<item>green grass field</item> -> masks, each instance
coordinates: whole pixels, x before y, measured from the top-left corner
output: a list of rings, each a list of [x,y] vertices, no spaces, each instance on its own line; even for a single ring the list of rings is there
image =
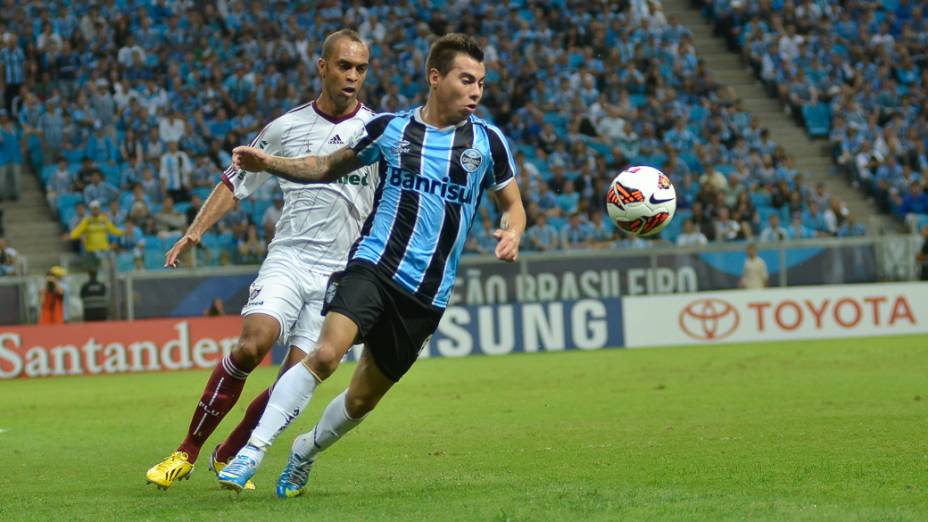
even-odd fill
[[[421,361],[366,422],[327,452],[314,469],[308,495],[288,502],[275,499],[272,489],[293,437],[311,426],[328,400],[344,387],[354,366],[343,367],[317,394],[310,410],[282,436],[255,477],[259,490],[238,495],[219,489],[206,464],[210,448],[235,424],[251,397],[274,378],[274,368],[256,371],[238,405],[209,442],[192,478],[163,493],[145,484],[144,471],[172,451],[181,439],[208,373],[202,372],[0,382],[0,520],[370,520],[928,520],[928,336],[910,337],[647,350],[614,350]]]

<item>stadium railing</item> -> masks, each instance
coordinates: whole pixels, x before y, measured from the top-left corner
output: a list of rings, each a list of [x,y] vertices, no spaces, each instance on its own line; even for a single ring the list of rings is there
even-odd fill
[[[737,288],[745,257],[746,243],[712,243],[705,246],[612,250],[582,250],[553,253],[524,252],[515,264],[501,263],[491,257],[473,256],[462,258],[453,304],[470,305],[522,301],[568,300],[578,298],[725,290]],[[760,256],[767,263],[771,286],[861,283],[914,280],[918,275],[915,257],[921,246],[921,237],[910,235],[876,237],[807,239],[799,241],[756,243]],[[226,314],[236,314],[248,299],[249,287],[258,270],[258,266],[227,266],[152,272],[146,271],[107,274],[115,319],[136,319],[201,315],[215,296],[226,302]],[[34,322],[37,315],[36,293],[42,276],[0,278],[0,324],[26,324]],[[86,278],[86,274],[72,274],[67,280],[73,296]],[[79,299],[70,298],[70,318],[80,318]]]
[[[620,295],[722,290],[736,288],[742,272],[746,243],[714,243],[705,246],[612,250],[581,250],[552,253],[524,252],[516,264],[501,263],[492,257],[472,256],[462,258],[452,304],[475,305],[523,300],[538,301],[596,296],[611,297]],[[909,280],[916,278],[915,255],[921,244],[912,235],[878,237],[814,239],[757,244],[760,255],[766,262],[771,275],[770,286],[858,283]],[[248,298],[249,286],[257,271],[257,266],[218,267],[159,272],[133,272],[118,274],[115,289],[125,297],[119,316],[126,319],[171,316],[198,315],[214,296],[226,301],[226,313],[236,313]]]

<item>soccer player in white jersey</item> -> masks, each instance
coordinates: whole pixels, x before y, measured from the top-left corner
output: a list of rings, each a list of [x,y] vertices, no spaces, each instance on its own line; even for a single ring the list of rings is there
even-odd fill
[[[185,438],[174,453],[147,471],[146,479],[163,489],[190,475],[204,442],[236,403],[249,373],[260,363],[278,340],[289,343],[290,350],[281,368],[282,372],[303,358],[316,344],[322,322],[321,307],[329,275],[345,266],[349,250],[370,211],[378,175],[377,166],[355,170],[332,184],[299,184],[279,179],[285,202],[269,252],[251,288],[247,304],[241,309],[244,320],[238,345],[216,366],[197,404]],[[324,86],[315,101],[293,109],[268,124],[251,144],[274,155],[291,156],[326,154],[343,147],[348,138],[362,129],[374,114],[357,99],[368,69],[369,50],[355,31],[341,30],[326,37],[317,67]],[[175,267],[180,254],[200,241],[201,236],[234,206],[234,199],[246,198],[272,177],[267,173],[241,171],[229,166],[185,235],[166,253],[166,266]],[[242,421],[210,457],[210,468],[217,474],[247,440],[265,408],[270,392],[269,388],[257,396],[249,406]]]

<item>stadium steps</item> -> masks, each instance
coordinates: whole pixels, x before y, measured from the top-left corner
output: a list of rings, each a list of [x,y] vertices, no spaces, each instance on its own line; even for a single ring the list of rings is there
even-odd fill
[[[51,266],[61,263],[62,256],[68,256],[70,252],[68,243],[61,240],[61,230],[47,203],[44,193],[36,176],[24,168],[21,184],[21,195],[18,201],[3,201],[0,206],[3,210],[3,224],[8,244],[27,260],[29,274],[44,274]]]
[[[742,101],[744,108],[758,119],[762,127],[770,129],[771,138],[785,149],[794,159],[795,167],[806,176],[808,183],[813,186],[819,182],[824,182],[828,191],[845,202],[851,214],[870,229],[873,234],[885,230],[899,231],[901,226],[889,216],[880,213],[874,202],[856,190],[842,178],[833,174],[834,166],[830,156],[827,140],[812,140],[787,112],[779,101],[769,97],[762,84],[755,78],[753,71],[740,55],[729,51],[723,39],[714,37],[712,24],[706,21],[699,10],[691,7],[690,0],[663,0],[662,4],[666,17],[674,16],[693,33],[693,41],[698,53],[715,80],[732,88]]]

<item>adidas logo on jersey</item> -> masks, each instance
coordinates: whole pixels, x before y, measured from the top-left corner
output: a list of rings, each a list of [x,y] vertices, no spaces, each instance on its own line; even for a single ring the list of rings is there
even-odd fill
[[[328,144],[339,145],[343,145],[344,143],[338,134],[337,134],[331,138],[328,142]]]

